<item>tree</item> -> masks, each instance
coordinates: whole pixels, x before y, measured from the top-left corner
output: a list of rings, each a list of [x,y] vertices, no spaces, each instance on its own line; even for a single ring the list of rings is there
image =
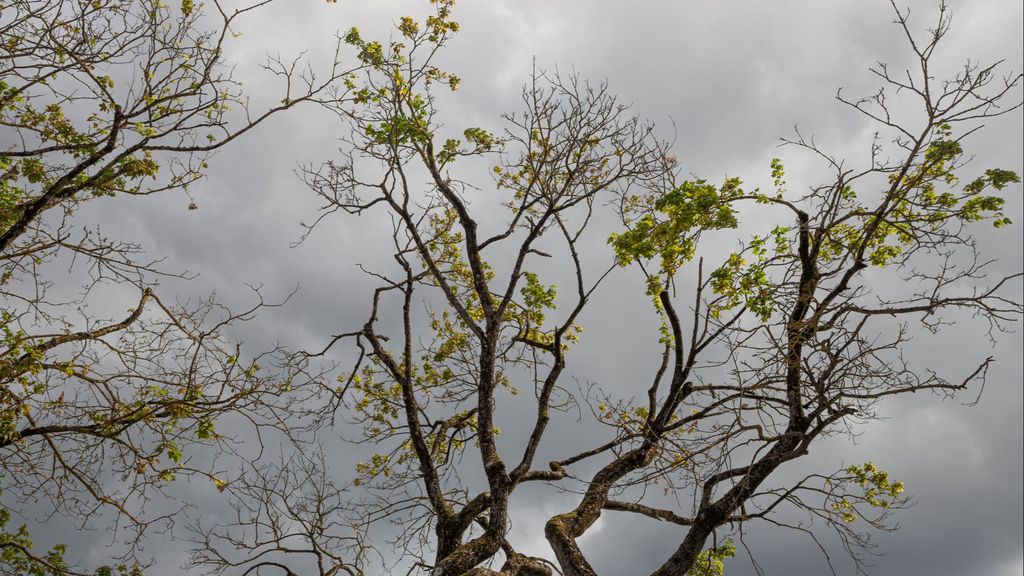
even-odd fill
[[[524,112],[506,115],[503,134],[471,126],[459,134],[441,125],[436,87],[458,88],[459,78],[433,65],[432,58],[457,29],[450,0],[437,0],[435,12],[423,23],[404,17],[390,43],[365,40],[356,28],[345,36],[366,69],[348,80],[355,104],[334,107],[350,129],[345,158],[305,172],[306,181],[332,212],[386,212],[393,225],[393,264],[380,263],[368,272],[379,280],[365,325],[333,337],[320,354],[349,341],[358,360],[332,387],[328,412],[363,427],[360,441],[378,446],[376,455],[359,465],[351,489],[362,496],[332,508],[333,490],[267,489],[262,477],[250,483],[263,505],[240,510],[239,523],[253,538],[231,539],[229,526],[219,536],[250,556],[230,556],[217,538],[200,541],[195,562],[216,573],[300,573],[291,560],[307,554],[323,574],[358,573],[369,543],[384,541],[381,524],[391,523],[394,547],[417,569],[435,575],[553,575],[549,561],[521,554],[509,540],[510,497],[531,483],[579,493],[577,504],[530,529],[544,532],[561,575],[596,575],[577,542],[604,513],[636,514],[684,528],[679,546],[653,574],[720,574],[746,524],[762,522],[809,532],[805,524],[789,524],[779,512],[802,513],[835,529],[855,561],[868,542],[864,527],[885,528],[891,512],[907,503],[903,484],[869,462],[782,483],[779,473],[823,438],[858,430],[887,397],[917,392],[954,394],[979,385],[992,359],[982,359],[957,374],[941,375],[903,360],[900,349],[963,310],[989,326],[994,339],[1023,313],[1013,291],[1022,274],[990,277],[970,238],[972,226],[1007,226],[1000,191],[1020,177],[999,167],[976,172],[966,165],[965,138],[987,120],[1019,108],[1020,74],[1000,78],[996,66],[967,65],[946,82],[932,78],[934,51],[950,27],[945,5],[926,36],[913,34],[906,13],[893,6],[918,67],[893,74],[883,63],[872,69],[884,87],[865,99],[837,98],[879,126],[866,165],[840,160],[800,133],[785,143],[816,156],[833,175],[805,193],[787,190],[782,161],[771,163],[772,190],[751,189],[734,177],[720,183],[683,179],[666,143],[599,84],[589,84],[572,75],[536,72],[523,92]],[[653,311],[661,318],[660,362],[649,366],[641,399],[607,397],[595,389],[575,391],[566,382],[588,304],[605,279],[622,266],[644,275]],[[610,433],[587,450],[538,462],[538,453],[559,451],[545,435],[553,418],[570,417],[574,407],[607,425]],[[723,259],[705,239],[740,231],[741,206],[753,204],[760,220],[778,222],[768,234],[747,236]],[[499,441],[498,417],[518,402],[532,400],[530,431],[514,443]],[[548,257],[571,271],[575,281],[560,293],[535,270]],[[358,553],[343,562],[328,558],[327,532],[354,542]],[[615,259],[606,267],[595,266],[594,235],[610,244]],[[460,178],[483,165],[493,174],[487,191]],[[677,495],[675,510],[651,504],[661,490]],[[597,224],[610,212],[621,224],[609,237]],[[284,474],[281,486],[323,486]],[[507,208],[505,224],[495,224],[494,204]],[[908,102],[917,107],[919,119],[902,115]],[[323,478],[314,460],[308,478]]]
[[[240,18],[268,4],[269,0],[233,7],[215,0],[207,13],[190,0],[171,7],[157,0],[13,0],[3,2],[0,30],[0,290],[3,340],[0,356],[0,474],[5,505],[0,511],[0,527],[28,500],[51,500],[55,512],[87,526],[95,514],[101,523],[122,530],[131,544],[152,524],[168,521],[168,515],[141,515],[139,505],[176,477],[204,476],[222,491],[227,483],[208,462],[189,453],[205,444],[225,452],[237,449],[236,439],[219,436],[214,422],[225,415],[249,420],[257,435],[265,428],[282,428],[283,415],[292,404],[290,372],[261,369],[275,354],[247,352],[229,338],[229,327],[248,319],[265,304],[258,293],[253,307],[237,313],[211,300],[175,304],[158,296],[160,277],[188,275],[164,271],[157,260],[147,260],[137,242],[110,239],[98,230],[76,229],[74,214],[82,204],[120,196],[184,191],[202,177],[211,154],[274,115],[303,102],[331,103],[346,97],[336,82],[344,73],[337,57],[322,75],[293,61],[269,59],[262,67],[283,82],[279,104],[254,112],[223,54]],[[75,574],[63,560],[63,546],[43,555],[32,552],[30,535],[25,527],[0,534],[3,573]],[[85,311],[96,292],[133,299],[123,316],[107,320]]]

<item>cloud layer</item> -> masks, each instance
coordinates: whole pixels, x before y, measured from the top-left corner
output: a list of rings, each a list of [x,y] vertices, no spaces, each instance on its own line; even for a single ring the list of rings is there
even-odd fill
[[[517,107],[520,88],[533,66],[577,71],[583,78],[605,79],[636,114],[654,121],[674,145],[684,171],[715,181],[728,174],[764,184],[772,156],[784,156],[793,189],[813,183],[811,160],[776,145],[797,126],[839,156],[864,161],[872,127],[832,99],[839,86],[854,94],[869,94],[878,82],[865,68],[880,59],[899,69],[909,64],[908,52],[887,2],[751,2],[745,3],[498,0],[459,4],[456,16],[464,28],[441,59],[463,78],[463,88],[440,104],[453,125],[499,127],[498,114]],[[173,196],[95,203],[80,215],[119,237],[141,240],[153,253],[168,256],[168,266],[198,272],[198,280],[167,288],[196,296],[215,291],[226,301],[245,298],[245,283],[261,284],[272,299],[302,287],[286,308],[262,316],[243,336],[252,343],[312,347],[363,322],[371,282],[355,265],[379,263],[386,254],[381,219],[332,218],[298,248],[290,247],[316,213],[317,203],[293,173],[297,166],[332,159],[342,127],[329,114],[310,108],[279,117],[216,157],[207,180],[194,195],[200,210],[187,211],[188,198]],[[1021,574],[1024,506],[1022,463],[1022,338],[1017,332],[992,345],[973,324],[951,326],[914,353],[929,366],[959,371],[990,354],[999,358],[980,403],[972,408],[922,395],[885,405],[886,421],[873,423],[855,443],[840,437],[818,447],[805,465],[830,469],[839,463],[874,460],[906,483],[918,506],[897,515],[902,530],[877,535],[879,556],[871,573],[881,576],[1006,575]],[[399,2],[279,2],[248,21],[230,54],[255,101],[272,91],[255,65],[265,52],[307,53],[315,66],[331,53],[333,32],[358,24],[366,37],[381,36],[400,14],[423,12],[425,3]],[[622,274],[607,286],[586,316],[586,341],[569,366],[579,380],[621,390],[631,375],[650,366],[657,332],[622,330],[621,318],[646,318],[637,278]],[[1021,2],[1010,0],[955,2],[953,29],[939,57],[953,69],[968,58],[986,61],[1005,58],[1005,72],[1022,70]],[[641,574],[658,566],[680,541],[681,531],[652,521],[608,514],[582,544],[602,574]],[[808,539],[753,527],[746,540],[765,574],[818,575],[826,570],[820,554]],[[971,148],[983,163],[1022,171],[1022,117],[1019,111],[994,123],[971,141]],[[542,518],[567,507],[568,499],[539,501],[519,494],[512,537],[525,552],[543,554]],[[1017,224],[997,236],[984,230],[978,244],[1008,272],[1022,269],[1021,226]],[[153,540],[145,550],[158,560],[157,576],[177,574],[183,548]],[[324,437],[338,470],[348,469],[360,454],[339,441]],[[206,515],[217,516],[218,498],[212,487],[195,487],[180,494],[201,501]],[[922,30],[935,15],[934,2],[914,1],[912,23]],[[570,420],[551,433],[581,443],[591,431]],[[1023,224],[1021,186],[1009,188],[1009,217]],[[730,576],[756,573],[742,553],[727,565]],[[69,540],[68,532],[54,524],[47,538]],[[103,542],[100,534],[75,538],[75,542]],[[631,327],[642,331],[653,318]]]

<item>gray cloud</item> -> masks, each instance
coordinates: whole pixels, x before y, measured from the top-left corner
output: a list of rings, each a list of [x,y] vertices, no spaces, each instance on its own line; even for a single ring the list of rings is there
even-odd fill
[[[780,3],[529,1],[462,2],[457,15],[464,28],[442,59],[463,78],[464,88],[440,104],[450,125],[497,127],[500,112],[517,108],[520,87],[533,65],[577,71],[585,78],[608,79],[613,90],[672,139],[684,170],[714,180],[733,174],[763,185],[772,156],[785,157],[792,189],[812,183],[812,160],[776,145],[795,125],[841,157],[864,160],[872,127],[831,99],[840,85],[857,95],[871,92],[877,82],[864,68],[878,59],[903,67],[910,61],[886,2],[799,2]],[[166,290],[183,295],[217,292],[227,301],[245,301],[244,283],[263,284],[270,299],[283,297],[299,284],[302,288],[285,309],[264,314],[241,334],[252,344],[315,347],[331,334],[358,326],[365,316],[371,282],[354,265],[386,266],[387,224],[379,218],[332,218],[299,247],[289,248],[316,213],[317,203],[293,173],[297,165],[332,159],[341,125],[319,110],[303,109],[279,118],[215,157],[209,177],[194,193],[199,210],[190,213],[184,196],[94,202],[79,215],[83,222],[98,222],[113,235],[142,241],[152,253],[168,256],[167,267],[196,271],[200,278],[188,283],[167,282]],[[900,531],[875,535],[881,553],[872,572],[879,575],[1019,575],[1024,561],[1022,442],[1021,335],[1013,333],[992,347],[977,328],[964,321],[909,351],[928,366],[964,372],[966,366],[990,354],[999,358],[981,402],[974,409],[923,395],[885,405],[885,422],[873,422],[854,443],[838,437],[818,447],[802,466],[828,470],[839,464],[874,460],[906,482],[918,505],[897,515]],[[335,30],[358,24],[370,36],[380,36],[401,13],[423,11],[422,2],[342,2],[280,2],[247,23],[231,55],[256,100],[272,92],[254,65],[266,51],[296,54],[304,50],[315,63],[324,63]],[[585,317],[586,342],[570,359],[570,370],[580,381],[627,393],[638,372],[646,381],[657,357],[655,320],[644,301],[638,278],[622,272],[606,285]],[[1006,58],[1006,70],[1022,69],[1021,3],[1009,0],[954,3],[954,27],[941,57],[955,67],[968,57],[986,60]],[[582,544],[602,573],[630,575],[655,568],[678,545],[683,533],[658,523],[608,513]],[[809,540],[752,526],[746,540],[767,574],[825,574],[823,559]],[[542,519],[570,505],[571,498],[540,490],[517,495],[513,538],[526,552],[543,554]],[[1021,171],[1022,115],[1018,112],[993,124],[971,143],[980,160]],[[1001,260],[1000,269],[1012,272],[1023,268],[1020,224],[1000,235],[982,233],[980,247]],[[158,560],[157,575],[177,574],[184,547],[154,538],[145,549]],[[213,519],[227,511],[213,487],[176,487],[178,496],[201,503],[203,514]],[[556,422],[550,436],[567,444],[590,445],[594,427],[571,418]],[[103,542],[103,533],[77,534],[53,522],[41,539],[89,546]],[[323,435],[341,475],[362,453]],[[933,17],[934,2],[911,2],[918,28]],[[1009,216],[1023,224],[1020,185],[1010,189]],[[756,573],[742,553],[727,565],[730,576]],[[523,430],[509,417],[506,443]],[[548,445],[542,457],[554,456],[570,447]],[[593,251],[607,250],[602,236],[593,238]],[[95,548],[90,559],[104,558],[104,548]],[[851,573],[840,557],[840,573]]]

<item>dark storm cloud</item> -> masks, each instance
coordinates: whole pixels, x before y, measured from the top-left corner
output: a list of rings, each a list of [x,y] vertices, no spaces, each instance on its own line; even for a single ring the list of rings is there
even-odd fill
[[[684,171],[716,181],[726,174],[765,184],[771,157],[784,156],[793,188],[812,184],[813,159],[777,147],[779,137],[792,135],[794,124],[838,156],[864,162],[872,127],[832,98],[842,85],[854,95],[869,94],[878,82],[864,68],[880,59],[902,68],[911,60],[887,2],[772,2],[464,1],[456,8],[463,30],[441,58],[463,78],[463,89],[440,103],[450,124],[499,128],[498,113],[518,107],[519,90],[534,64],[596,80],[605,78],[635,113],[657,123],[664,138],[672,138]],[[355,265],[386,266],[388,223],[374,218],[331,218],[301,246],[289,248],[316,214],[317,202],[294,174],[296,166],[332,159],[341,127],[329,114],[306,108],[276,119],[214,158],[209,178],[193,192],[200,209],[191,213],[185,195],[95,204],[83,216],[118,236],[142,241],[153,253],[168,256],[167,266],[200,274],[188,284],[168,283],[165,289],[198,296],[215,291],[227,302],[247,303],[245,283],[262,284],[268,299],[280,298],[302,285],[287,307],[261,316],[241,334],[254,345],[318,346],[333,333],[351,329],[364,321],[371,282]],[[1020,575],[1022,570],[1022,413],[1020,333],[1004,337],[993,347],[976,326],[964,321],[910,352],[930,367],[959,373],[990,354],[999,358],[980,404],[973,408],[921,395],[885,405],[886,422],[873,422],[855,444],[842,436],[817,447],[801,466],[829,470],[840,464],[874,460],[906,482],[918,505],[897,515],[901,531],[876,535],[880,553],[872,573],[882,576]],[[240,61],[239,72],[257,101],[275,93],[254,65],[266,51],[308,55],[322,65],[333,46],[332,32],[357,24],[369,36],[380,36],[400,14],[422,12],[424,2],[281,2],[247,24],[230,58]],[[569,369],[580,379],[626,395],[653,374],[657,335],[638,278],[623,273],[613,278],[587,312],[585,344],[570,357]],[[967,57],[989,60],[1006,58],[1005,71],[1022,69],[1019,0],[955,2],[954,26],[940,59],[956,67]],[[653,570],[678,545],[683,533],[652,521],[608,513],[581,543],[602,573],[628,575]],[[827,571],[820,555],[808,539],[752,526],[747,541],[767,574],[818,575]],[[517,494],[512,540],[526,553],[547,554],[541,529],[543,519],[572,505],[569,495],[537,500]],[[1021,116],[1018,112],[971,141],[971,149],[988,164],[1021,170]],[[999,236],[983,231],[979,246],[1002,260],[999,269],[1012,272],[1022,268],[1020,225]],[[145,548],[163,567],[153,574],[172,575],[184,559],[182,547],[154,539]],[[551,436],[581,447],[591,445],[592,426],[568,418],[554,423]],[[228,511],[212,487],[178,489],[183,498],[200,500],[205,515],[213,518]],[[361,455],[352,448],[323,436],[341,474]],[[936,3],[915,0],[913,25],[919,30],[932,23]],[[742,553],[727,565],[730,576],[755,573]],[[1020,185],[1010,190],[1010,217],[1022,223]],[[54,525],[48,538],[67,541],[72,533]],[[569,447],[545,445],[543,458],[565,453]],[[522,430],[508,417],[506,443]],[[74,536],[78,543],[102,542],[101,535]],[[606,250],[603,237],[594,237],[593,251]],[[623,329],[623,318],[641,319],[631,329]]]

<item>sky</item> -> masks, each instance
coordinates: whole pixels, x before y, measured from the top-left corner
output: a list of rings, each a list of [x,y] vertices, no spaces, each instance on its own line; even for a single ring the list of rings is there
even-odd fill
[[[533,67],[577,72],[583,79],[605,80],[634,113],[656,124],[686,173],[714,181],[730,175],[767,183],[771,157],[783,157],[792,189],[812,184],[816,169],[810,158],[778,144],[797,127],[840,157],[863,162],[873,127],[833,98],[840,86],[856,95],[872,93],[878,81],[865,69],[880,60],[902,70],[910,56],[888,2],[799,0],[776,2],[462,0],[455,9],[462,29],[441,56],[442,65],[462,77],[462,88],[439,102],[447,121],[460,126],[500,127],[499,114],[518,108],[519,91]],[[316,348],[335,333],[356,329],[364,321],[373,281],[358,270],[388,256],[380,216],[329,219],[298,247],[293,245],[316,215],[317,201],[294,173],[299,168],[335,158],[343,127],[333,115],[309,106],[280,115],[214,157],[207,179],[192,191],[198,210],[186,210],[191,199],[177,194],[92,203],[77,216],[120,238],[139,240],[170,267],[199,274],[193,281],[164,286],[182,298],[214,293],[227,302],[246,303],[248,284],[258,284],[271,300],[301,288],[284,307],[260,316],[239,334],[252,344]],[[906,352],[929,367],[959,372],[988,355],[998,358],[977,406],[921,394],[882,405],[883,420],[869,423],[855,439],[840,436],[815,447],[797,470],[830,470],[843,463],[874,461],[904,482],[917,505],[897,513],[898,532],[874,534],[878,546],[871,573],[880,576],[1024,575],[1024,461],[1021,332],[1008,334],[991,344],[977,325],[964,320]],[[358,25],[366,38],[383,37],[401,14],[424,14],[426,1],[281,0],[245,19],[226,55],[256,105],[269,103],[278,87],[257,65],[266,53],[304,54],[314,67],[327,65],[334,32]],[[648,368],[656,339],[635,275],[620,273],[606,285],[584,319],[586,338],[568,367],[574,377],[616,392],[634,372]],[[937,58],[951,71],[967,58],[983,61],[1005,59],[1004,72],[1022,70],[1022,4],[1016,0],[952,1],[953,27]],[[653,521],[608,513],[581,543],[601,575],[639,575],[655,568],[677,547],[683,532]],[[763,573],[811,576],[826,573],[825,561],[810,540],[788,533],[752,527],[746,541]],[[1022,171],[1022,117],[1019,111],[991,123],[969,143],[979,163]],[[571,494],[514,499],[512,539],[525,552],[546,555],[542,520],[571,506]],[[979,247],[1009,272],[1022,270],[1022,205],[1020,184],[1007,188],[1008,214],[1017,224],[1000,233],[978,232]],[[175,575],[184,559],[182,545],[154,537],[143,552],[156,560],[156,576]],[[93,546],[84,564],[103,559],[103,530],[78,535],[53,520],[43,538]],[[177,487],[178,495],[202,503],[202,514],[212,519],[228,510],[212,486]],[[320,435],[336,470],[348,469],[361,453],[327,431]],[[598,432],[587,423],[561,422],[551,433],[572,443]],[[917,31],[932,23],[937,3],[914,0],[911,24]],[[743,550],[726,564],[729,576],[757,573]],[[852,573],[839,558],[840,573]]]

